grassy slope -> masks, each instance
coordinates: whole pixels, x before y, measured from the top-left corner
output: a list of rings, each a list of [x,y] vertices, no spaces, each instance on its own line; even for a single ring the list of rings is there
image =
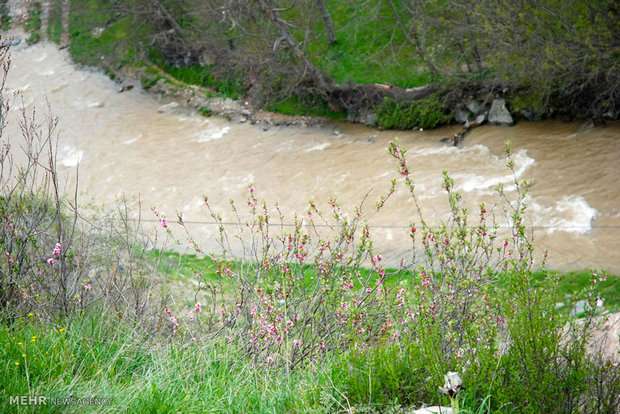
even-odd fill
[[[139,64],[141,60],[141,52],[144,48],[143,43],[149,30],[148,22],[141,22],[137,24],[127,17],[115,18],[111,1],[87,0],[72,0],[69,22],[70,42],[69,50],[74,60],[80,64],[103,67],[110,74],[125,65]],[[97,28],[106,29],[97,37],[93,32]]]
[[[413,49],[404,39],[401,31],[395,28],[394,18],[384,2],[375,0],[369,1],[369,7],[359,8],[347,2],[332,0],[327,2],[337,33],[337,44],[328,47],[323,27],[317,27],[317,35],[307,47],[312,60],[338,83],[383,83],[406,87],[413,87],[428,83],[431,79],[426,72],[421,70]],[[212,88],[222,95],[236,99],[243,95],[243,85],[239,80],[214,78],[212,68],[196,65],[180,68],[165,65],[156,51],[149,51],[148,56],[139,53],[144,47],[149,28],[145,23],[136,25],[127,18],[115,18],[111,1],[83,0],[71,0],[70,32],[71,36],[70,52],[76,63],[103,67],[110,74],[124,65],[142,65],[148,61],[155,64],[181,82]],[[344,119],[344,114],[331,111],[326,105],[319,103],[313,104],[303,103],[294,97],[273,103],[266,109],[288,115],[300,115],[321,116],[336,119]],[[99,38],[93,35],[93,30],[100,27],[105,29]],[[384,24],[370,23],[376,14]],[[49,34],[54,35],[54,25]]]
[[[0,325],[0,412],[75,413],[98,412],[167,413],[172,412],[195,413],[294,412],[315,405],[318,399],[315,391],[318,386],[328,387],[327,381],[320,378],[320,372],[310,370],[291,376],[271,376],[260,370],[253,370],[244,360],[240,353],[226,347],[211,344],[207,347],[197,343],[187,346],[170,344],[165,340],[150,347],[144,347],[142,338],[122,323],[107,320],[99,316],[91,315],[64,322],[55,329],[32,320],[19,322],[12,329]],[[30,395],[58,398],[69,396],[105,398],[109,401],[100,406],[70,406],[18,407],[9,405],[9,395]]]
[[[0,413],[23,412],[51,413],[80,412],[217,413],[332,412],[346,410],[349,404],[358,407],[362,413],[365,406],[386,407],[396,401],[419,404],[416,395],[422,391],[425,403],[448,404],[426,377],[424,356],[396,347],[380,347],[367,354],[349,354],[328,357],[320,364],[289,373],[253,366],[240,351],[222,342],[208,344],[170,340],[165,330],[148,339],[121,321],[113,320],[95,312],[50,324],[39,322],[36,311],[9,327],[0,324]],[[187,279],[198,274],[209,280],[216,278],[214,262],[206,258],[167,252],[151,252],[152,259],[159,261],[159,270],[174,278]],[[8,395],[29,395],[95,397],[109,399],[103,406],[54,406],[19,408],[9,405]],[[590,280],[588,272],[565,273],[560,290],[573,294],[586,286]],[[611,308],[620,305],[620,279],[610,277],[599,289]],[[461,406],[466,412],[513,412],[508,409],[476,411],[486,404],[465,394]],[[395,276],[393,283],[412,274],[404,272]],[[426,384],[423,391],[413,386]]]
[[[208,281],[222,280],[216,273],[216,266],[210,258],[197,256],[192,254],[181,254],[173,252],[165,252],[151,251],[151,256],[158,264],[159,271],[176,280],[182,280],[195,277]],[[554,274],[561,274],[559,288],[561,294],[566,298],[565,305],[571,304],[585,298],[585,292],[590,287],[592,278],[592,271],[585,270],[562,273],[550,270],[542,270],[535,273],[535,278],[541,280]],[[597,284],[595,288],[599,296],[604,300],[605,308],[611,312],[620,311],[620,277],[610,275],[605,281]],[[409,279],[414,276],[412,272],[392,269],[388,269],[388,284],[398,284],[400,280]],[[372,277],[369,269],[364,276]],[[312,272],[312,267],[306,266],[307,272]]]
[[[324,27],[316,28],[320,36],[312,41],[308,46],[309,53],[316,64],[338,83],[376,83],[389,84],[407,88],[427,84],[431,80],[429,74],[421,68],[413,47],[406,40],[386,2],[381,0],[369,0],[363,8],[351,2],[338,0],[328,0],[326,4],[334,22],[337,44],[328,47]]]

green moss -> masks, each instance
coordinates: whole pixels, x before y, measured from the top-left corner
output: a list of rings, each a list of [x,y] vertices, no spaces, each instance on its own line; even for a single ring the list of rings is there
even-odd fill
[[[451,117],[446,112],[439,98],[435,96],[433,96],[410,103],[399,103],[387,98],[377,109],[377,121],[379,126],[384,129],[399,129],[404,130],[418,128],[431,129],[449,122]]]

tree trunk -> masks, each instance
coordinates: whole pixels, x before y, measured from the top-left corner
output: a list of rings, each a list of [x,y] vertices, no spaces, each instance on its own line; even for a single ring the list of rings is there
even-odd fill
[[[333,21],[324,1],[325,0],[316,0],[317,5],[319,8],[325,26],[326,34],[327,32],[328,43],[330,46],[336,43],[336,39]]]

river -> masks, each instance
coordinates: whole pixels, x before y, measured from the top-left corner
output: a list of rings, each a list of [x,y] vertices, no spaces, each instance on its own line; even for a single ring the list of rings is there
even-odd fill
[[[397,175],[396,166],[385,151],[388,143],[397,137],[408,150],[413,173],[425,215],[435,222],[445,216],[447,199],[441,188],[441,172],[445,169],[453,176],[468,205],[497,200],[492,191],[499,182],[510,186],[512,178],[505,166],[503,151],[506,140],[512,144],[517,175],[532,182],[529,201],[532,230],[538,249],[549,251],[549,266],[560,269],[602,268],[620,273],[620,122],[599,127],[557,121],[521,122],[513,127],[485,126],[472,131],[460,149],[439,144],[439,139],[457,132],[457,127],[415,132],[381,131],[353,124],[335,124],[319,127],[274,127],[266,131],[257,126],[230,122],[215,117],[205,118],[181,106],[174,107],[138,89],[118,94],[118,85],[99,72],[72,65],[67,53],[48,43],[28,47],[22,44],[13,50],[13,63],[7,86],[10,90],[22,92],[24,106],[45,112],[45,98],[60,121],[59,162],[64,174],[71,176],[79,162],[81,203],[93,203],[111,207],[123,193],[133,200],[141,198],[145,217],[154,218],[148,209],[155,206],[173,220],[179,210],[187,221],[206,221],[210,219],[203,205],[203,195],[207,193],[212,204],[226,212],[229,198],[244,203],[248,185],[254,184],[260,198],[280,205],[285,214],[304,211],[310,198],[323,207],[332,196],[352,209],[371,189],[368,220],[377,227],[373,231],[378,248],[394,260],[404,254],[409,246],[406,225],[417,217],[406,192],[400,190],[381,213],[371,214],[373,202],[389,187],[389,180]],[[210,249],[216,229],[212,225],[190,224],[197,240]]]

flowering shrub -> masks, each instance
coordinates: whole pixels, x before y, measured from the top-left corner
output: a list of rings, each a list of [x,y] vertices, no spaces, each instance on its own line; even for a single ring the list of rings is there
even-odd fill
[[[515,180],[510,192],[498,187],[503,208],[480,205],[475,215],[468,211],[450,176],[444,172],[443,183],[451,212],[442,223],[429,223],[423,215],[415,189],[414,175],[405,150],[394,141],[387,150],[395,160],[401,178],[392,181],[386,194],[380,197],[375,207],[381,211],[401,184],[413,200],[415,220],[407,226],[411,244],[411,258],[390,269],[373,246],[371,228],[364,220],[363,203],[349,214],[333,199],[325,213],[311,201],[303,217],[295,216],[290,227],[278,207],[270,208],[258,199],[254,186],[248,187],[247,206],[248,220],[231,201],[235,225],[231,228],[205,197],[205,206],[218,226],[219,255],[212,255],[221,283],[204,283],[210,291],[208,310],[199,318],[209,318],[209,323],[199,326],[209,334],[222,337],[236,349],[240,349],[257,365],[290,370],[345,354],[349,381],[365,381],[350,372],[352,364],[370,364],[381,389],[381,369],[374,366],[379,360],[389,375],[402,375],[420,385],[409,394],[403,394],[401,380],[393,379],[399,386],[391,395],[387,384],[382,391],[404,402],[436,399],[445,372],[461,372],[467,397],[481,401],[489,395],[522,408],[537,400],[535,407],[555,410],[564,405],[577,404],[587,391],[582,377],[589,371],[585,340],[593,326],[594,310],[578,323],[554,305],[562,299],[554,291],[557,279],[535,280],[533,272],[537,265],[533,245],[526,229],[528,182]],[[193,339],[200,335],[196,328],[197,314],[193,314],[186,326]],[[409,368],[404,373],[391,364],[399,364],[406,360]],[[186,227],[189,244],[202,253]],[[355,396],[355,388],[345,381],[341,386]],[[596,296],[591,296],[589,309],[596,310]],[[509,147],[507,168],[513,169]],[[367,395],[359,395],[360,402],[371,398]],[[612,381],[609,390],[620,385]],[[181,216],[177,223],[185,227]]]
[[[12,322],[27,315],[36,315],[39,319],[48,320],[68,316],[93,306],[101,306],[116,315],[142,318],[147,310],[152,282],[145,282],[150,270],[142,257],[145,247],[139,224],[130,226],[126,204],[117,211],[85,220],[78,211],[77,183],[70,199],[62,191],[56,161],[58,120],[50,115],[47,124],[41,122],[36,111],[28,112],[23,108],[17,114],[21,136],[7,136],[7,122],[11,108],[3,86],[11,64],[7,45],[0,47],[0,250],[0,319]],[[19,146],[11,145],[19,139]]]

